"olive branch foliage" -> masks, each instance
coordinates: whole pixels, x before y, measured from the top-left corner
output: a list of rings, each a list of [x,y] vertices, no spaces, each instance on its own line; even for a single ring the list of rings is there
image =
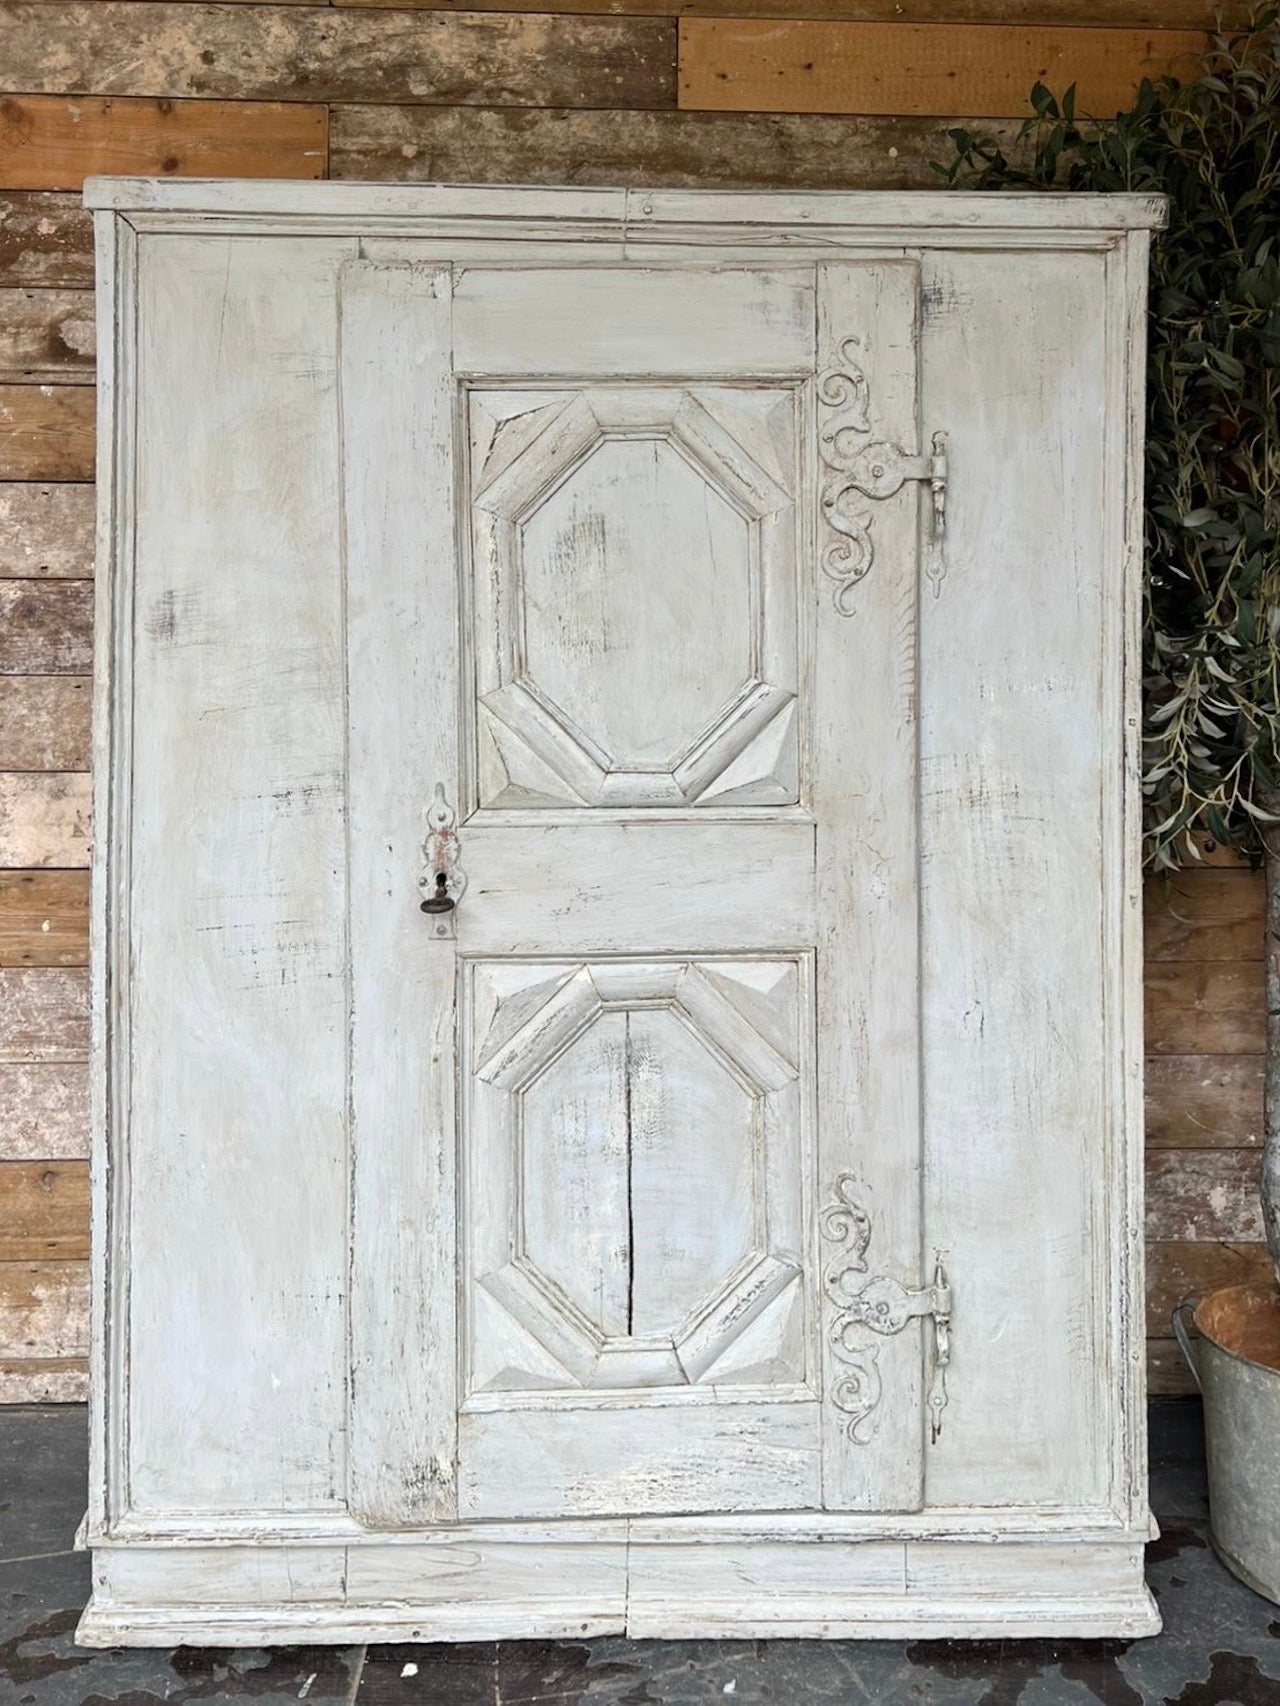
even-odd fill
[[[1280,849],[1280,10],[1270,5],[1239,30],[1215,34],[1195,76],[1143,81],[1132,108],[1105,122],[1076,115],[1074,84],[1059,100],[1039,82],[1030,93],[1031,112],[1008,159],[994,136],[961,128],[950,131],[956,157],[936,170],[955,188],[1159,192],[1170,198],[1169,227],[1153,243],[1148,349],[1145,508],[1143,785],[1147,860],[1166,869],[1199,858],[1202,843],[1232,845],[1257,864],[1270,844]]]

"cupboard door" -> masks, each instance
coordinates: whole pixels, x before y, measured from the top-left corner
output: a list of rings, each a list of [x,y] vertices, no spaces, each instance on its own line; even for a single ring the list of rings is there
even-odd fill
[[[826,1508],[911,1509],[921,1503],[923,1335],[918,1320],[887,1337],[848,1321],[847,1300],[868,1273],[920,1285],[915,669],[918,580],[915,486],[866,502],[846,478],[850,454],[881,437],[916,453],[917,268],[895,262],[796,268],[349,268],[342,311],[349,595],[355,1164],[353,1503],[366,1522]],[[457,821],[446,913],[417,913],[424,812],[437,783]]]

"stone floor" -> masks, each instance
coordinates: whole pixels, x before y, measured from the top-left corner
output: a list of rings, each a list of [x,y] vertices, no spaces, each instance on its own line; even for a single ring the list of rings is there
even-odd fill
[[[73,1631],[90,1584],[87,1558],[68,1549],[85,1502],[85,1417],[78,1407],[0,1409],[0,1702],[5,1706],[145,1706],[161,1701],[358,1703],[362,1706],[520,1706],[535,1702],[621,1706],[712,1701],[840,1703],[844,1706],[1051,1706],[1096,1702],[1113,1706],[1280,1706],[1280,1610],[1243,1587],[1221,1567],[1208,1547],[1200,1412],[1195,1400],[1170,1400],[1152,1406],[1153,1503],[1164,1533],[1148,1554],[1148,1570],[1166,1622],[1162,1636],[1140,1642],[628,1642],[621,1639],[446,1646],[89,1652],[73,1646]]]

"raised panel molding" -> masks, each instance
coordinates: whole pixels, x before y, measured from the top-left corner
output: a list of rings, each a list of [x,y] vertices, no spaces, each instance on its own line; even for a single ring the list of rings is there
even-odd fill
[[[477,789],[480,809],[789,806],[800,799],[797,720],[796,487],[798,395],[794,386],[637,385],[541,389],[473,385],[468,394]]]
[[[798,1385],[807,1377],[802,1273],[806,1201],[804,1164],[811,976],[807,956],[718,961],[614,960],[584,964],[477,961],[469,967],[463,1079],[471,1078],[471,1105],[462,1138],[470,1184],[464,1268],[472,1335],[470,1393],[691,1386],[702,1382]]]

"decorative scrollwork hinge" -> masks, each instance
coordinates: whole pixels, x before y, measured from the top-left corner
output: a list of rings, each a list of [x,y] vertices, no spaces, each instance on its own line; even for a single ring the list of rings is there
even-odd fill
[[[833,595],[834,606],[841,615],[853,615],[852,593],[871,568],[874,558],[871,516],[856,502],[859,497],[880,501],[894,496],[908,479],[928,482],[931,495],[931,534],[925,556],[925,573],[937,597],[946,572],[944,549],[949,469],[946,433],[934,431],[930,455],[914,456],[886,440],[867,441],[858,436],[871,432],[869,382],[853,356],[858,340],[848,337],[840,343],[841,366],[822,373],[816,381],[819,404],[835,411],[820,424],[819,455],[833,475],[825,481],[821,494],[821,508],[828,530],[836,536],[822,547],[822,569],[836,584]]]
[[[443,784],[437,783],[427,813],[427,834],[422,847],[425,868],[419,879],[419,888],[424,892],[420,909],[431,917],[435,936],[452,937],[455,933],[453,914],[467,887],[467,878],[460,865],[456,815],[446,798]]]
[[[871,1237],[871,1219],[856,1194],[857,1180],[847,1172],[836,1179],[832,1199],[819,1215],[822,1236],[850,1247],[828,1270],[825,1277],[826,1292],[837,1311],[828,1331],[833,1353],[849,1372],[840,1372],[832,1388],[832,1403],[847,1416],[845,1431],[853,1442],[866,1445],[874,1434],[873,1415],[883,1392],[876,1344],[859,1342],[859,1329],[865,1328],[882,1337],[896,1335],[913,1319],[932,1318],[934,1330],[933,1374],[927,1400],[931,1442],[939,1439],[947,1400],[946,1377],[951,1351],[952,1292],[940,1251],[936,1254],[933,1284],[919,1289],[907,1289],[891,1276],[881,1275],[859,1284],[857,1276],[866,1272],[866,1253]]]

